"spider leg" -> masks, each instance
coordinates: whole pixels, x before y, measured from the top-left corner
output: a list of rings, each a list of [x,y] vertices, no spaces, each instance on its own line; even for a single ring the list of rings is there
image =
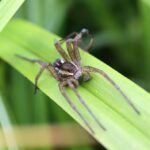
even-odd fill
[[[26,61],[32,62],[33,63],[37,63],[41,65],[42,66],[35,78],[35,92],[34,92],[35,94],[38,88],[37,85],[39,78],[45,69],[47,69],[49,72],[50,70],[50,72],[55,79],[59,81],[59,77],[56,72],[53,66],[49,63],[47,63],[43,61],[36,59],[32,59],[19,55],[15,55],[18,57]]]
[[[84,82],[88,81],[92,79],[91,75],[89,73],[85,73],[83,76],[83,80]]]
[[[37,85],[39,78],[45,69],[47,69],[55,79],[59,81],[60,80],[59,77],[54,68],[50,63],[45,63],[45,65],[44,63],[36,76],[35,81],[35,94],[38,88]]]
[[[33,63],[37,63],[41,65],[45,64],[45,62],[37,59],[33,59],[29,58],[16,54],[17,57],[22,59]]]
[[[78,44],[79,41],[74,39],[72,43],[73,47],[73,50],[74,56],[78,64],[76,65],[81,66],[81,59],[79,51]]]
[[[99,121],[92,111],[88,106],[85,101],[80,95],[73,84],[74,83],[78,82],[74,79],[70,79],[73,81],[68,82],[69,87],[70,87],[78,98],[81,104],[85,107],[88,112],[93,118],[98,125],[105,131],[106,129]]]
[[[84,34],[88,34],[91,38],[87,48],[85,49],[89,49],[91,46],[93,42],[93,38],[91,34],[88,33],[90,32],[86,29],[82,29],[80,33],[77,34],[76,32],[76,36],[74,38],[70,38],[66,40],[66,45],[68,53],[72,61],[76,63],[75,64],[78,66],[81,66],[81,59],[78,47],[79,43],[79,42],[82,38]]]
[[[41,69],[40,69],[35,78],[35,87],[34,94],[36,94],[38,87],[37,86],[39,78],[43,72],[47,67],[47,63],[46,65],[42,65]]]
[[[47,69],[51,74],[57,81],[60,81],[60,78],[53,66],[53,65],[49,63],[47,66]]]
[[[73,110],[77,113],[82,120],[91,132],[93,135],[94,133],[94,132],[92,128],[91,128],[89,124],[85,119],[74,103],[72,102],[66,93],[64,88],[67,84],[68,85],[67,81],[63,81],[59,83],[59,88],[61,92],[61,93],[64,97]]]
[[[78,66],[80,66],[80,59],[81,61],[80,54],[78,48],[78,44],[76,47],[74,46],[75,42],[74,39],[69,39],[66,41],[66,45],[68,53],[72,61]]]
[[[48,64],[40,60],[36,59],[31,59],[17,54],[16,56],[26,61],[28,61],[33,63],[37,63],[41,65],[42,65],[42,66],[40,70],[36,76],[35,79],[35,88],[34,92],[36,95],[37,88],[38,90],[37,83],[39,78],[42,73],[47,66]]]
[[[60,39],[61,44],[62,43],[68,39],[70,39],[72,37],[77,35],[79,33],[76,32],[74,32],[68,35],[64,38]]]
[[[70,59],[66,52],[65,51],[62,47],[61,45],[61,41],[55,41],[54,45],[55,45],[56,48],[59,53],[64,59],[65,61],[69,61]]]
[[[90,49],[93,44],[93,40],[94,42],[93,37],[92,35],[91,35],[87,29],[83,28],[80,32],[79,35],[78,33],[74,39],[76,41],[80,41],[78,40],[82,39],[83,35],[86,34],[90,37],[90,40],[88,46],[84,49],[87,51]]]
[[[124,93],[121,89],[115,82],[116,81],[114,81],[102,70],[89,66],[84,66],[86,67],[82,67],[82,72],[93,72],[101,74],[104,78],[108,80],[115,88],[124,98],[126,101],[137,114],[140,115],[140,112],[134,105],[131,101]]]
[[[89,33],[90,39],[90,40],[87,47],[86,46],[85,51],[87,51],[87,53],[92,46],[94,41],[94,40],[92,35],[90,34]]]
[[[83,34],[85,34],[87,30],[85,31],[86,30],[82,30],[80,33],[76,34],[77,35],[73,38],[70,38],[66,40],[66,45],[68,53],[72,61],[75,62],[75,63],[78,67],[79,65],[80,67],[81,59],[78,47],[79,42],[82,38]]]
[[[92,46],[93,42],[93,38],[91,34],[88,33],[90,32],[86,29],[82,29],[80,33],[74,32],[66,37],[67,38],[62,39],[58,41],[54,41],[56,42],[54,43],[57,50],[64,59],[65,61],[69,61],[70,59],[71,57],[71,60],[76,63],[76,65],[80,66],[80,60],[81,62],[80,54],[78,48],[79,41],[81,40],[84,34],[87,34],[91,38],[89,43],[86,49],[87,50]],[[63,48],[62,48],[61,44],[64,42],[66,41],[66,45],[68,53],[69,54],[70,58],[69,58],[67,54]],[[75,36],[74,38],[70,38],[73,36]]]

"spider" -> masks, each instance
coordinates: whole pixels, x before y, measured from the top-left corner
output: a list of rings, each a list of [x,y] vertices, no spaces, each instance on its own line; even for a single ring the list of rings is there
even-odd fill
[[[139,115],[140,111],[136,108],[130,100],[124,93],[121,89],[103,70],[89,66],[82,66],[81,63],[81,59],[78,47],[79,43],[82,39],[84,34],[91,36],[90,41],[87,48],[91,47],[93,40],[92,36],[90,35],[88,30],[86,29],[82,29],[80,33],[75,32],[71,34],[65,38],[57,41],[56,40],[54,44],[56,48],[56,49],[62,57],[62,59],[58,59],[53,62],[55,63],[49,63],[39,60],[27,58],[23,56],[17,55],[18,57],[30,62],[35,63],[41,64],[41,68],[37,74],[35,78],[35,93],[37,89],[37,85],[39,78],[44,70],[47,69],[55,79],[59,81],[59,88],[61,93],[64,97],[73,110],[77,113],[89,130],[94,134],[94,132],[92,128],[84,117],[80,111],[69,97],[66,92],[65,89],[66,86],[69,86],[77,97],[81,104],[85,107],[87,111],[95,121],[100,127],[102,130],[106,131],[106,129],[102,123],[98,120],[96,116],[89,107],[80,95],[77,90],[77,86],[78,87],[80,82],[78,81],[87,81],[91,80],[91,76],[90,73],[92,72],[97,73],[103,76],[106,80],[110,82],[115,89],[123,96],[126,101],[135,112]],[[61,46],[64,41],[66,44],[67,54],[66,51]]]

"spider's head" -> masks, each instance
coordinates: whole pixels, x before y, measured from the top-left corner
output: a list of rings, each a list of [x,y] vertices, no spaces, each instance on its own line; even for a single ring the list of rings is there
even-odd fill
[[[82,74],[79,67],[78,67],[72,62],[65,61],[61,59],[57,59],[53,64],[54,67],[58,74],[61,76],[62,80],[66,78],[71,77],[75,78],[77,81],[82,75]]]
[[[53,65],[55,69],[55,70],[59,70],[64,62],[64,60],[62,59],[56,59],[54,63],[53,64]]]

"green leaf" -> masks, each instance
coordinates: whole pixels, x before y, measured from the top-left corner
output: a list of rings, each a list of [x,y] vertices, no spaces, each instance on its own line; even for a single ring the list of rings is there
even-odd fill
[[[149,67],[150,61],[149,56],[150,58],[150,41],[149,43],[150,35],[150,14],[149,16],[150,12],[150,1],[146,0],[143,0],[139,1],[140,10],[141,14],[141,23],[144,37],[143,35],[142,45],[143,43],[143,49],[142,53],[144,56],[143,63],[142,61],[144,68],[143,66],[142,71],[144,73],[142,73],[144,77],[147,81],[149,84],[150,82],[150,71]]]
[[[150,6],[150,1],[148,0],[142,0],[140,1],[144,3],[148,6]]]
[[[103,131],[97,124],[84,108],[78,101],[74,95],[68,87],[67,92],[71,98],[73,102],[77,104],[78,107],[95,132],[92,136],[96,138],[99,142],[109,149],[120,150],[132,149],[139,150],[148,150],[150,146],[150,129],[149,131],[150,125],[150,94],[145,91],[137,85],[108,66],[99,60],[95,58],[89,54],[81,50],[82,64],[85,65],[90,65],[101,69],[107,73],[121,88],[127,96],[131,99],[134,104],[140,111],[142,115],[137,115],[125,101],[123,97],[122,97],[106,79],[99,75],[92,74],[93,79],[91,81],[84,83],[78,87],[78,90],[87,103],[88,105],[97,116],[101,123],[106,127],[107,131]],[[52,63],[56,59],[60,57],[53,44],[55,39],[59,39],[59,37],[40,28],[27,22],[19,20],[15,20],[8,24],[8,25],[0,35],[0,57],[11,65],[21,73],[33,83],[36,75],[40,67],[38,64],[33,64],[29,62],[23,60],[15,56],[17,54],[31,58],[37,58]],[[42,75],[39,82],[39,88],[57,104],[69,114],[81,125],[88,130],[84,123],[74,111],[70,107],[61,94],[58,87],[58,82],[52,77],[48,71],[45,71]]]
[[[3,134],[3,138],[1,138],[1,146],[6,144],[3,143],[6,143],[7,145],[8,150],[11,150],[12,149],[12,145],[13,145],[13,149],[16,150],[18,150],[17,143],[15,137],[15,136],[12,125],[11,126],[11,122],[9,116],[7,112],[8,112],[3,99],[2,100],[1,92],[0,95],[0,122],[1,128],[0,132],[0,137],[2,137],[1,134],[2,136]],[[9,135],[8,133],[9,131]]]
[[[2,30],[5,26],[7,23],[19,8],[24,1],[25,0],[0,0],[0,31],[2,31]]]

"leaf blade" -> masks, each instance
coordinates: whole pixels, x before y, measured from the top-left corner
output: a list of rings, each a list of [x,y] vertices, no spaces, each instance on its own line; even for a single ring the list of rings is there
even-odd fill
[[[25,0],[1,0],[0,3],[0,13],[1,11],[0,16],[0,31],[2,31],[2,30],[11,18],[19,8],[24,1]]]
[[[87,53],[81,51],[82,61],[84,65],[90,65],[95,67],[100,68],[109,74],[121,87],[129,97],[133,97],[132,100],[135,104],[135,105],[139,107],[142,112],[142,116],[137,116],[130,108],[127,104],[123,102],[123,99],[107,81],[101,77],[93,74],[93,80],[89,81],[78,88],[79,91],[99,119],[106,127],[108,131],[104,132],[100,129],[94,121],[77,101],[69,89],[67,91],[73,98],[75,103],[76,103],[95,131],[94,137],[108,148],[111,149],[126,149],[126,147],[130,147],[132,149],[148,149],[150,145],[149,140],[150,133],[148,129],[150,127],[149,116],[150,97],[149,93],[148,93],[129,80],[118,73],[111,68]],[[54,48],[53,41],[58,38],[57,36],[49,33],[29,23],[22,21],[12,21],[0,35],[0,47],[3,51],[0,51],[0,57],[6,61],[14,67],[20,72],[24,75],[32,82],[34,82],[34,79],[39,67],[38,65],[34,65],[28,62],[21,60],[14,55],[19,54],[31,58],[37,58],[42,59],[49,62],[53,62],[55,59],[60,57]],[[85,128],[86,128],[82,121],[68,105],[62,97],[58,89],[58,82],[50,76],[48,72],[45,72],[40,79],[39,84],[40,89],[47,95],[50,97],[60,106],[76,120]],[[141,102],[144,96],[144,103]],[[54,88],[50,88],[52,84]]]

